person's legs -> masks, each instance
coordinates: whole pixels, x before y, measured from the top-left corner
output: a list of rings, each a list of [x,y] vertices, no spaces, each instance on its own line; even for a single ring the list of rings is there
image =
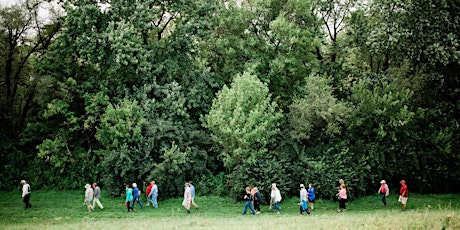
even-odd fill
[[[253,207],[252,202],[249,202],[249,206],[253,215],[256,215],[256,213]]]
[[[385,194],[382,194],[382,195],[381,199],[385,207],[386,207],[387,202],[386,204],[386,198]]]
[[[23,201],[25,205],[25,208],[29,208],[29,204],[31,204],[29,202],[30,198],[30,194],[28,194],[23,197]],[[31,208],[31,205],[30,206]]]
[[[136,200],[139,205],[141,209],[143,209],[143,205],[140,199],[141,198],[136,198]]]
[[[275,201],[274,206],[275,211],[279,212],[280,210],[280,202],[276,202]]]
[[[247,210],[247,209],[251,203],[250,201],[246,201],[244,208],[244,210],[242,214],[246,214]]]
[[[158,208],[157,197],[158,196],[153,195],[152,198],[152,203],[154,207],[154,208]]]
[[[103,203],[101,203],[99,198],[94,198],[94,200],[100,209],[104,209],[104,208],[102,204]],[[93,206],[94,207],[95,207],[94,203]]]

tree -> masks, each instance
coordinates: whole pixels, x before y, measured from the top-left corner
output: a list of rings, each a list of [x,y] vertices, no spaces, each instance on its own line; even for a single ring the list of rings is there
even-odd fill
[[[0,124],[0,144],[1,172],[9,172],[8,175],[1,175],[2,181],[5,187],[24,176],[28,171],[23,168],[33,168],[35,160],[34,146],[20,143],[20,134],[26,127],[28,122],[35,121],[39,110],[39,101],[49,94],[48,88],[44,87],[50,80],[39,73],[35,67],[36,62],[47,52],[49,46],[60,30],[61,26],[60,22],[52,11],[48,11],[50,19],[46,22],[40,20],[38,13],[45,1],[35,0],[29,0],[6,7],[0,6]]]
[[[318,140],[336,136],[342,134],[342,129],[345,125],[350,113],[350,109],[343,102],[339,101],[332,95],[333,89],[321,77],[311,76],[306,79],[306,84],[303,95],[295,100],[290,106],[289,120],[292,138],[296,140],[305,141],[312,139]]]
[[[276,110],[276,104],[270,101],[270,96],[267,86],[262,83],[255,75],[246,72],[236,77],[230,87],[225,86],[217,95],[213,102],[211,109],[207,115],[202,118],[203,126],[209,129],[212,133],[213,140],[224,148],[222,155],[225,166],[229,169],[247,162],[254,162],[257,157],[267,152],[266,146],[271,142],[271,137],[279,132],[278,123],[282,117],[282,114]]]

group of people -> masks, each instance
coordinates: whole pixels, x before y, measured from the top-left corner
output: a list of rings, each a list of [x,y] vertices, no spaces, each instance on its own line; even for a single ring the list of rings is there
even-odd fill
[[[260,192],[257,187],[251,185],[245,188],[246,192],[244,196],[245,204],[242,215],[246,215],[248,207],[252,214],[255,215],[260,213],[260,209],[261,197]],[[300,184],[300,196],[299,209],[301,216],[305,213],[310,214],[314,208],[315,196],[315,190],[311,183],[306,190],[304,184]],[[84,204],[87,206],[88,212],[93,212],[96,203],[102,211],[104,208],[100,201],[101,191],[97,183],[93,183],[91,187],[90,183],[85,185],[85,193]],[[125,202],[128,212],[136,210],[134,208],[136,201],[142,210],[144,208],[140,199],[141,193],[136,183],[133,183],[131,188],[128,184],[125,187],[126,198]],[[194,206],[197,211],[199,208],[195,201],[195,188],[191,182],[184,183],[184,199],[182,204],[188,214],[190,211],[190,207]],[[152,203],[153,208],[158,208],[158,187],[154,181],[151,181],[146,189],[147,207]],[[337,212],[341,212],[346,211],[346,206],[348,189],[342,178],[339,181],[340,186],[336,195],[339,201],[339,206]],[[280,191],[275,183],[272,183],[271,190],[270,209],[274,208],[275,212],[280,213],[281,208],[280,205],[282,198]],[[29,184],[25,180],[21,180],[22,190],[22,198],[26,208],[32,208],[30,201],[31,189]],[[408,198],[408,188],[404,179],[400,181],[401,187],[399,193],[399,197],[398,202],[402,205],[402,210],[406,210],[406,206]],[[383,179],[377,193],[381,195],[381,200],[384,206],[387,207],[386,197],[390,194],[388,185]]]
[[[242,215],[246,215],[248,207],[250,209],[252,214],[255,215],[260,213],[260,208],[261,196],[259,191],[257,187],[251,185],[245,188],[245,194],[243,198],[245,200],[245,204],[244,209]],[[310,213],[313,209],[313,205],[315,201],[315,195],[313,186],[310,183],[308,191],[302,183],[300,186],[300,201],[299,206],[301,216],[305,213],[311,214]],[[270,205],[269,209],[274,208],[274,211],[279,214],[281,209],[280,203],[282,199],[281,193],[276,184],[277,183],[273,183],[271,187],[270,200]]]
[[[310,214],[314,207],[315,198],[314,187],[310,183],[308,190],[305,188],[304,184],[300,184],[300,200],[299,207],[300,205],[299,211],[300,209],[300,214],[302,215],[305,213]]]
[[[186,182],[184,185],[184,199],[182,205],[186,210],[186,211],[189,215],[191,206],[192,204],[195,208],[195,210],[198,210],[199,208],[197,204],[196,204],[194,200],[195,198],[195,188],[192,183],[191,180],[190,182]]]
[[[105,209],[100,201],[101,192],[100,187],[96,184],[98,183],[93,183],[92,186],[88,184],[85,185],[85,194],[84,203],[87,207],[89,213],[90,212],[94,211],[94,208],[96,204],[98,205],[101,210]]]
[[[401,187],[399,192],[399,196],[398,201],[402,207],[402,210],[405,211],[408,198],[408,188],[404,179],[400,181]],[[380,181],[381,185],[378,191],[376,192],[379,194],[381,194],[381,200],[385,208],[387,206],[386,197],[390,194],[388,185],[387,185],[385,180]]]
[[[132,187],[128,186],[130,185],[125,185],[125,195],[126,193],[125,205],[127,208],[128,212],[133,211],[135,211],[135,203],[138,203],[140,208],[143,209],[144,207],[140,199],[141,193],[137,185],[137,183],[132,183]],[[152,203],[152,207],[157,208],[158,208],[158,187],[155,181],[154,180],[150,182],[146,189],[146,193],[145,194],[147,198],[147,206],[150,206],[150,203]]]

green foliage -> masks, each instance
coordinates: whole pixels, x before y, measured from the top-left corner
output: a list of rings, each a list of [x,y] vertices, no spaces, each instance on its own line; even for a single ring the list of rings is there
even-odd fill
[[[343,103],[339,101],[332,95],[333,89],[328,85],[324,79],[316,76],[312,76],[307,78],[303,95],[297,99],[290,105],[289,120],[292,139],[299,140],[308,140],[311,138],[318,139],[332,137],[342,134],[342,129],[350,112],[349,108]]]
[[[273,151],[259,157],[253,162],[248,162],[235,166],[232,171],[228,176],[227,180],[230,186],[230,196],[236,200],[242,200],[246,186],[253,185],[259,189],[263,203],[269,204],[272,183],[276,183],[283,197],[288,198],[293,188],[292,173],[296,173],[291,170],[291,158],[288,153]]]
[[[133,102],[126,99],[119,103],[120,104],[115,107],[109,104],[104,114],[101,116],[99,129],[97,128],[96,138],[107,150],[118,149],[122,144],[131,145],[139,142],[142,136],[141,131],[146,122],[144,118],[140,107],[138,106],[136,101]]]
[[[222,146],[225,151],[223,154],[224,165],[229,168],[248,162],[254,162],[256,158],[267,151],[266,147],[271,141],[271,137],[279,132],[277,126],[282,114],[276,110],[276,104],[270,101],[270,95],[266,86],[255,76],[245,71],[244,74],[236,77],[230,88],[226,86],[218,93],[216,98],[213,102],[210,112],[203,119],[203,126],[209,129],[213,134],[213,140]]]

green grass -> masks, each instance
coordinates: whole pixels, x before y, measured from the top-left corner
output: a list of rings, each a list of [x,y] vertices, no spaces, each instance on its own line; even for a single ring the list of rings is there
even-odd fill
[[[141,210],[136,204],[136,212],[128,213],[124,203],[124,198],[100,198],[106,210],[97,210],[89,214],[83,203],[84,190],[79,192],[73,191],[34,191],[31,198],[33,209],[24,209],[20,192],[0,192],[0,229],[150,229],[278,229],[460,229],[460,194],[432,195],[423,195],[411,194],[408,203],[408,210],[403,212],[397,201],[397,195],[388,196],[388,207],[384,209],[377,195],[361,198],[347,204],[348,211],[344,213],[336,213],[338,204],[330,201],[318,200],[311,215],[300,216],[298,213],[297,198],[283,200],[281,204],[281,213],[277,214],[268,209],[268,205],[262,205],[262,214],[255,216],[250,215],[242,216],[241,214],[244,206],[244,202],[235,202],[227,198],[215,197],[199,197],[195,199],[201,209],[196,211],[192,208],[192,214],[186,214],[181,204],[182,198],[160,201],[158,210],[148,206]]]

